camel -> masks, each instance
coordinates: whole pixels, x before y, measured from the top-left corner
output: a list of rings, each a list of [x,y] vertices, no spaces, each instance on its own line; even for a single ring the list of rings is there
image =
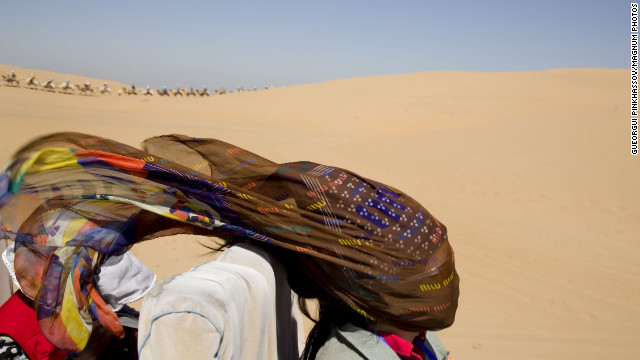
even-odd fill
[[[126,94],[127,95],[138,95],[138,93],[132,88],[128,88],[124,87],[120,89],[119,88],[118,95]]]
[[[177,87],[174,91],[174,96],[179,96],[177,95],[184,96],[182,89],[178,88]]]
[[[153,93],[150,88],[146,88],[142,94],[146,96],[147,95],[153,96]]]
[[[201,96],[209,96],[211,95],[208,89],[206,88],[202,88],[204,89],[197,93]]]
[[[55,84],[54,84],[52,79],[50,77],[49,80],[46,82],[41,84],[43,90],[51,91],[55,91]]]
[[[108,87],[104,87],[104,85],[101,89],[100,87],[99,93],[102,94],[107,94],[111,95],[111,89]]]
[[[66,93],[70,91],[70,92],[74,93],[75,91],[75,86],[70,83],[70,81],[66,81],[66,82],[59,84],[57,87],[61,92]]]
[[[8,86],[19,86],[19,82],[14,72],[12,71],[13,72],[9,75],[2,75],[2,78],[6,81]]]
[[[26,82],[26,86],[29,88],[33,87],[37,89],[39,85],[39,83],[36,79],[35,81],[35,76],[32,74],[29,78],[25,80]]]
[[[187,97],[191,96],[195,96],[194,97],[199,94],[197,91],[192,88],[190,88],[189,91],[186,92]]]
[[[160,96],[169,96],[169,92],[167,88],[165,87],[162,89],[158,89],[157,92]]]
[[[222,95],[227,93],[226,89],[224,87],[218,90],[217,88],[215,91],[216,95]]]
[[[84,84],[84,86],[81,86],[77,84],[75,84],[76,89],[82,94],[85,95],[92,94],[94,93],[94,89],[88,84]]]

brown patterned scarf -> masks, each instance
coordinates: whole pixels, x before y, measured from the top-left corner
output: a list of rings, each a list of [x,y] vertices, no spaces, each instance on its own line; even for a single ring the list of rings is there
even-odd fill
[[[452,325],[457,307],[459,278],[455,270],[453,251],[448,241],[446,228],[416,201],[399,190],[343,169],[306,161],[278,164],[223,141],[174,135],[151,138],[143,143],[144,151],[108,139],[76,133],[58,133],[38,139],[19,150],[0,177],[0,217],[3,237],[16,241],[16,272],[23,289],[36,300],[37,315],[44,333],[54,344],[71,351],[81,351],[91,330],[89,313],[117,335],[122,328],[93,285],[93,274],[106,257],[126,251],[137,242],[171,234],[188,233],[215,236],[238,236],[309,255],[305,270],[322,287],[366,318],[412,329],[441,329]]]

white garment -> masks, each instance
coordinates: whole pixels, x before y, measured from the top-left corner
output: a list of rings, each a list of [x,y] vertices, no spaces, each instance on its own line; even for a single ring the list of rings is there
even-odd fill
[[[12,295],[13,291],[11,278],[10,274],[7,269],[0,266],[0,304],[2,304]],[[0,251],[4,252],[6,248],[6,240],[0,238]]]
[[[306,340],[303,322],[303,316],[299,308],[296,294],[292,292],[287,280],[287,275],[283,265],[265,250],[249,244],[241,243],[227,250],[221,254],[217,261],[251,267],[263,275],[270,290],[269,296],[272,306],[270,310],[271,324],[275,323],[276,331],[269,333],[270,337],[276,336],[278,351],[277,359],[298,359],[305,346]]]
[[[138,300],[144,297],[154,284],[157,278],[155,274],[146,266],[130,253],[126,252],[124,254],[107,258],[97,271],[95,276],[97,288],[106,304],[114,311],[120,310],[124,305]]]
[[[304,334],[301,315],[293,298],[282,266],[267,253],[257,247],[242,243],[225,251],[217,261],[208,262],[195,267],[188,272],[172,276],[157,284],[147,295],[142,305],[139,326],[138,343],[140,359],[277,359],[298,358],[304,344]]]

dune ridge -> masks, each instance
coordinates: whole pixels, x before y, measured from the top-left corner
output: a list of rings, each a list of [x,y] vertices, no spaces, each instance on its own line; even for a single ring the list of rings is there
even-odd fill
[[[440,335],[454,358],[491,359],[595,359],[613,355],[624,360],[639,358],[640,313],[635,304],[640,295],[640,269],[635,258],[640,248],[640,190],[636,184],[640,174],[639,157],[630,156],[628,71],[616,69],[557,69],[545,71],[492,73],[436,72],[358,78],[193,99],[122,96],[71,96],[0,85],[0,122],[3,136],[0,159],[4,165],[16,148],[37,135],[57,131],[79,131],[116,139],[135,146],[149,136],[171,133],[220,138],[279,162],[306,160],[340,166],[398,187],[423,203],[448,228],[461,278],[461,299],[455,324]],[[163,278],[211,258],[195,239],[179,237],[155,240],[135,247],[132,251]],[[0,75],[13,69],[22,76],[20,68],[0,64]],[[42,71],[42,77],[65,78],[58,74]]]

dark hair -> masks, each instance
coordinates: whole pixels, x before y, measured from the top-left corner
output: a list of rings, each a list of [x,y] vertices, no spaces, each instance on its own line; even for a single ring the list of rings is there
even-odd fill
[[[349,307],[333,297],[329,300],[318,299],[319,312],[317,320],[313,319],[310,315],[305,305],[307,300],[299,296],[299,302],[301,311],[315,323],[307,338],[304,350],[301,356],[302,360],[314,360],[318,351],[327,341],[333,329],[337,328],[347,323],[350,323],[358,327],[367,328],[369,325],[364,317],[361,316]]]
[[[267,244],[253,242],[241,237],[232,237],[230,238],[221,238],[223,242],[216,247],[204,245],[214,251],[221,251],[239,243],[249,243],[258,246],[272,254],[284,267],[287,274],[287,279],[291,288],[298,296],[298,304],[301,312],[315,324],[307,337],[305,347],[301,356],[302,360],[314,360],[318,351],[326,342],[334,329],[348,323],[364,328],[371,327],[367,320],[340,300],[330,294],[307,273],[305,263],[314,260],[307,255]],[[317,319],[312,315],[307,302],[314,299],[318,300],[318,314]]]

